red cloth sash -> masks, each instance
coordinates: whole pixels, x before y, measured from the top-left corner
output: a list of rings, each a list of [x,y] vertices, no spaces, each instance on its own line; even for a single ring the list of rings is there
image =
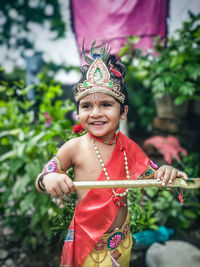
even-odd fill
[[[69,230],[74,229],[75,237],[72,247],[72,242],[65,242],[61,259],[61,266],[71,266],[78,267],[82,265],[86,258],[97,242],[112,224],[117,214],[119,207],[114,202],[112,189],[91,189],[76,208],[73,220]],[[106,164],[107,171],[111,180],[119,179],[120,180],[126,179],[123,148],[125,149],[128,161],[129,172],[131,179],[136,179],[147,169],[150,160],[138,145],[120,132],[118,134],[118,140],[110,158]],[[105,180],[106,178],[103,170],[97,180]],[[118,193],[123,193],[126,189],[120,188],[114,190]]]

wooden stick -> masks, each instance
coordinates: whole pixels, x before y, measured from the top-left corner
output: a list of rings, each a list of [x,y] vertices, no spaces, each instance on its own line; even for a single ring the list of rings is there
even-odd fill
[[[148,187],[154,187],[173,188],[177,187],[185,189],[196,189],[200,188],[200,178],[195,178],[191,181],[188,182],[181,178],[176,178],[173,183],[169,184],[169,183],[165,186],[162,185],[162,181],[159,182],[154,179],[146,179],[140,180],[142,179],[134,180],[121,180],[101,181],[78,181],[74,182],[75,187],[77,190],[82,189],[106,188],[127,188]]]

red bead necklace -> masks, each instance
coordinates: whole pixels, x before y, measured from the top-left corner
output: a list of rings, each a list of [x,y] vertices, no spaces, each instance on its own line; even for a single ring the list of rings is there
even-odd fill
[[[94,136],[88,132],[88,133],[91,138],[96,140],[100,142],[108,145],[112,145],[116,143],[117,136],[115,132],[114,139],[111,141],[105,141],[99,138]]]

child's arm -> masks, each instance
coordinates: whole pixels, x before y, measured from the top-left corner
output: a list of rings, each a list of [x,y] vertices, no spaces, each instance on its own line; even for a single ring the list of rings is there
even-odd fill
[[[63,196],[63,194],[71,193],[75,193],[75,188],[73,183],[71,179],[67,176],[66,171],[66,170],[73,165],[73,159],[75,151],[77,151],[78,150],[74,149],[75,142],[71,140],[70,141],[64,144],[59,150],[55,158],[52,159],[45,167],[42,173],[38,175],[38,176],[35,183],[36,189],[41,193],[45,191],[52,195],[54,197],[59,197]],[[50,169],[54,169],[52,170],[50,172]]]

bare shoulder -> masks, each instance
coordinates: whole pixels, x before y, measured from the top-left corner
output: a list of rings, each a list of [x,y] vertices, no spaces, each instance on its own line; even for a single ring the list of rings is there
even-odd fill
[[[83,136],[75,138],[72,139],[63,144],[58,151],[56,156],[59,158],[61,165],[62,169],[65,170],[74,165],[74,162],[77,155],[79,153],[83,143],[85,143],[86,139],[84,134]]]

